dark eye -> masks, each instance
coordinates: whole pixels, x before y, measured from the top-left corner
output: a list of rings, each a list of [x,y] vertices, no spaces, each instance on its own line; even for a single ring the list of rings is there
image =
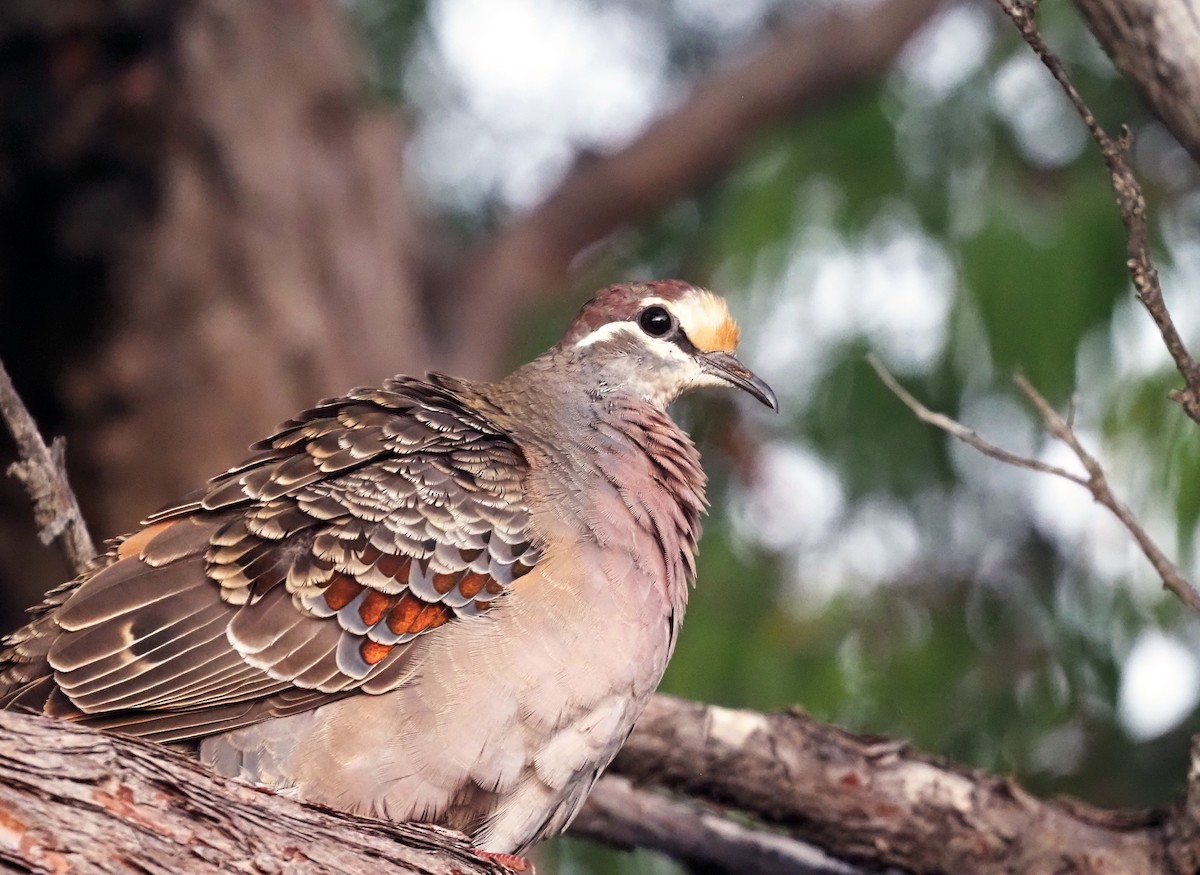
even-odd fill
[[[649,335],[653,337],[661,337],[667,334],[673,327],[673,319],[667,310],[660,306],[651,306],[643,310],[638,319],[639,326]]]

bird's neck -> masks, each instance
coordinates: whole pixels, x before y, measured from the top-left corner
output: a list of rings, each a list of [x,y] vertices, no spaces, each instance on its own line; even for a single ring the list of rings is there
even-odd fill
[[[595,386],[589,389],[582,376],[569,373],[570,364],[541,358],[492,386],[487,396],[496,409],[489,415],[510,433],[524,452],[532,469],[528,487],[530,501],[550,507],[559,522],[581,538],[600,542],[633,525],[645,531],[654,544],[653,555],[642,560],[662,565],[665,595],[681,616],[688,588],[695,575],[695,559],[706,482],[697,451],[687,434],[659,407],[632,395]]]

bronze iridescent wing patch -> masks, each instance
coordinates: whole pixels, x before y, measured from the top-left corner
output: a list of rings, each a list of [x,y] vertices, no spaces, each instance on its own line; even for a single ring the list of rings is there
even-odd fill
[[[200,500],[155,514],[144,529],[116,545],[104,566],[85,576],[8,643],[4,701],[42,701],[45,710],[136,733],[175,740],[218,731],[318,705],[330,696],[390,690],[407,676],[406,646],[424,634],[488,611],[510,583],[533,568],[540,555],[530,536],[521,486],[526,467],[519,450],[498,428],[438,387],[415,380],[399,380],[325,403],[287,423],[244,464],[215,479]]]

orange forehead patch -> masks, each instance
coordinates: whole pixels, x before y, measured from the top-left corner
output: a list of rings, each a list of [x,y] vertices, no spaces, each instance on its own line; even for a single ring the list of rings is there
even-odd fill
[[[730,313],[726,302],[720,297],[706,290],[695,289],[690,293],[670,302],[663,302],[676,316],[689,340],[702,352],[734,352],[739,341],[740,333],[739,326]]]

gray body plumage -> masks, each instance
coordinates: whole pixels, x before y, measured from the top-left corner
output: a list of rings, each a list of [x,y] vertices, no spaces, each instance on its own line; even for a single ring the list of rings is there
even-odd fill
[[[648,344],[660,360],[648,362],[631,327],[650,301],[677,300],[683,313],[697,289],[670,282],[614,287],[588,305],[561,344],[498,384],[400,378],[323,403],[280,428],[246,462],[212,481],[201,498],[156,514],[78,579],[51,593],[0,657],[0,702],[190,747],[214,769],[333,807],[395,820],[427,820],[462,829],[489,851],[518,852],[565,827],[626,737],[666,669],[693,579],[705,479],[692,443],[663,411],[675,394],[704,381],[680,354]],[[737,385],[754,380],[726,351],[701,353],[713,358]]]

